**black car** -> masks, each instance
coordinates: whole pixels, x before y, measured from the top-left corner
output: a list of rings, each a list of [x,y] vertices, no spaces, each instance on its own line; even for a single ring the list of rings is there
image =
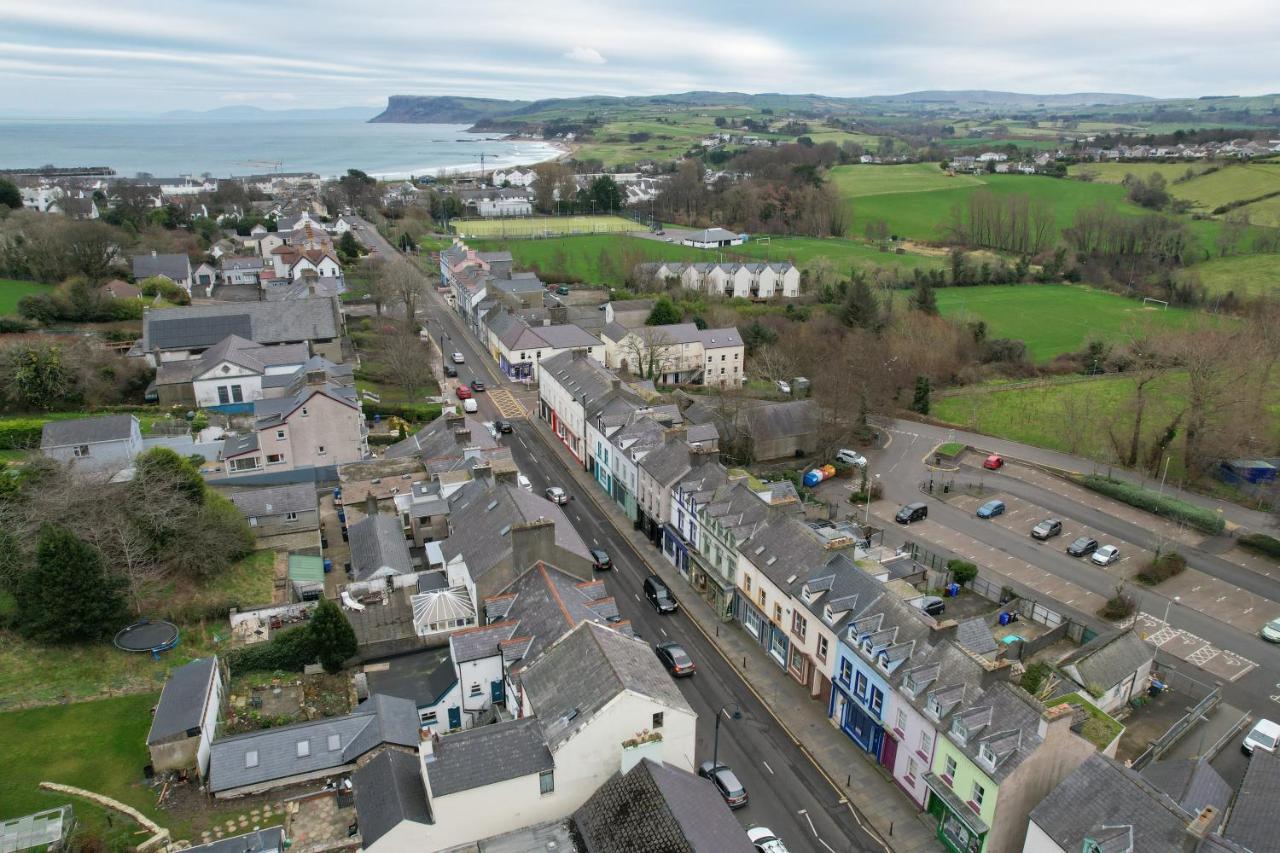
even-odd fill
[[[727,805],[732,809],[740,808],[748,804],[748,796],[745,788],[730,768],[723,764],[714,764],[710,761],[704,761],[698,768],[699,775],[710,780],[715,786]]]
[[[1070,556],[1077,557],[1084,557],[1096,551],[1099,546],[1098,540],[1085,536],[1081,536],[1076,539],[1067,546],[1066,551]]]
[[[483,392],[486,390],[485,385],[482,381],[476,380],[472,380],[470,383],[470,387],[473,392]]]
[[[669,642],[656,645],[655,650],[656,655],[670,674],[675,677],[683,677],[692,676],[696,670],[695,664],[684,649],[677,643]]]
[[[650,575],[644,581],[643,588],[645,596],[659,613],[666,614],[675,612],[678,608],[678,604],[672,592],[662,579],[655,575]]]
[[[593,569],[598,571],[609,570],[613,568],[613,566],[610,555],[605,551],[601,549],[594,549],[589,549],[593,562]]]
[[[446,377],[457,377],[458,373],[457,368],[450,364],[445,364],[443,368]]]
[[[909,524],[913,522],[927,518],[928,514],[928,508],[926,504],[918,502],[903,506],[895,516],[895,522],[902,524]]]
[[[502,434],[511,434],[513,430],[512,424],[508,421],[501,419],[494,421],[494,426],[497,431]]]
[[[1035,525],[1031,531],[1031,536],[1039,540],[1045,540],[1061,534],[1062,530],[1062,521],[1055,519],[1046,519]]]

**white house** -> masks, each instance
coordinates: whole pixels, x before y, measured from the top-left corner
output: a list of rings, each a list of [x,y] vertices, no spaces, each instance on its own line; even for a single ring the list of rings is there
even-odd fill
[[[734,233],[722,228],[711,228],[700,231],[690,232],[681,241],[683,245],[706,249],[713,248],[720,248],[740,245],[746,241],[744,235]]]
[[[76,471],[111,474],[130,468],[134,458],[144,450],[138,418],[130,413],[71,420],[50,421],[42,427],[41,453],[46,456],[72,465]]]
[[[196,405],[202,408],[213,408],[251,403],[264,398],[264,379],[268,377],[292,377],[306,364],[310,357],[306,343],[295,343],[276,346],[263,346],[232,334],[208,350],[193,364],[191,380]],[[161,366],[162,371],[166,368],[179,369],[193,363],[187,362]],[[282,380],[273,384],[279,391],[283,391]]]
[[[216,656],[194,660],[172,671],[164,684],[159,701],[154,710],[147,741],[152,765],[157,772],[195,769],[202,779],[208,772],[210,753],[223,700],[224,685]]]
[[[620,386],[621,382],[598,362],[587,357],[583,350],[564,353],[542,361],[539,388],[539,414],[580,463],[585,460],[588,449],[586,440],[585,406],[599,399]]]
[[[1093,697],[1094,704],[1100,709],[1109,713],[1124,706],[1133,696],[1145,694],[1154,660],[1156,649],[1131,630],[1112,635],[1103,635],[1084,645],[1061,662],[1059,666]]]
[[[153,250],[149,255],[134,256],[131,260],[134,279],[139,281],[156,276],[164,276],[190,293],[193,284],[193,272],[189,257],[185,254],[160,254]]]
[[[505,184],[514,187],[527,188],[533,185],[537,179],[537,173],[532,170],[524,170],[516,168],[507,171],[495,171],[491,177],[492,186],[501,187]]]

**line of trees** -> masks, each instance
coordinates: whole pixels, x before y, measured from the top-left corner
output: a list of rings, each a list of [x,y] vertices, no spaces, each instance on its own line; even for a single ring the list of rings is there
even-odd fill
[[[1055,214],[1052,206],[1046,198],[1032,198],[1026,194],[997,194],[988,189],[982,189],[970,194],[964,202],[953,207],[947,231],[948,240],[965,245],[990,248],[1022,255],[1036,255],[1049,248],[1056,242]]]

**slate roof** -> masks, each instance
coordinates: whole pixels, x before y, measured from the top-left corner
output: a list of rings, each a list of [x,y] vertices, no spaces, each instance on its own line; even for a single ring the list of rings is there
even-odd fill
[[[211,791],[216,792],[265,783],[298,775],[338,768],[353,761],[380,745],[389,744],[416,748],[420,742],[418,711],[412,700],[374,694],[349,715],[311,721],[284,727],[267,729],[217,740],[212,745],[209,776]],[[298,747],[300,742],[307,742],[307,755],[299,756]],[[248,766],[251,753],[256,753],[256,766]]]
[[[1175,801],[1189,814],[1198,815],[1206,806],[1214,806],[1220,816],[1224,814],[1233,794],[1232,788],[1205,759],[1157,760],[1143,768],[1142,775],[1147,781],[1165,793]]]
[[[1260,749],[1255,749],[1233,805],[1223,834],[1230,840],[1249,849],[1254,853],[1278,853],[1280,849],[1280,834],[1277,830],[1277,806],[1280,802],[1280,756]]]
[[[395,574],[408,574],[415,570],[409,547],[399,518],[385,513],[376,513],[350,525],[348,530],[353,576],[356,581],[363,581],[375,576],[380,570],[389,569]]]
[[[817,430],[819,421],[816,405],[811,399],[786,402],[771,402],[746,408],[743,413],[751,437],[757,441],[769,441],[777,438],[807,435]]]
[[[570,738],[613,698],[623,691],[634,692],[669,708],[692,713],[692,709],[646,643],[595,623],[585,622],[556,642],[526,669],[521,678],[528,701],[543,723],[547,743],[553,750]]]
[[[725,327],[725,328],[701,330],[699,337],[705,349],[743,346],[743,342],[739,333],[735,327]]]
[[[241,835],[216,840],[209,843],[192,846],[184,849],[192,853],[272,853],[285,850],[285,839],[283,826],[265,828]]]
[[[191,276],[191,265],[189,257],[185,254],[145,254],[131,257],[134,278],[140,280],[158,275],[164,276],[175,282],[187,281]]]
[[[1104,830],[1129,829],[1132,834],[1132,853],[1164,853],[1192,849],[1186,827],[1191,817],[1167,796],[1144,780],[1140,775],[1099,753],[1093,753],[1031,811],[1031,820],[1063,849],[1073,851],[1082,850],[1085,836],[1100,842]],[[1274,821],[1269,821],[1270,833],[1274,838]]]
[[[433,822],[432,814],[427,800],[418,757],[394,750],[384,750],[351,775],[361,839],[366,848],[404,820],[426,825]]]
[[[310,483],[301,483],[257,489],[247,489],[228,493],[227,496],[245,517],[262,517],[293,512],[313,512],[318,510],[318,496],[314,485]]]
[[[639,851],[661,851],[665,853],[753,853],[754,848],[742,827],[709,782],[693,774],[646,758],[623,775],[614,776],[597,790],[573,815],[574,825],[591,853],[635,853]]]
[[[425,462],[442,457],[458,457],[464,454],[464,446],[458,443],[454,430],[464,428],[471,433],[468,445],[486,450],[499,446],[497,441],[490,435],[483,421],[463,414],[462,420],[450,420],[448,415],[442,414],[416,433],[401,441],[386,448],[383,454],[383,458],[405,458],[419,454]]]
[[[310,354],[306,343],[265,346],[236,335],[229,335],[201,354],[192,370],[192,377],[198,376],[224,361],[232,363],[259,374],[265,373],[268,367],[276,367],[294,364],[301,365],[308,361]]]
[[[170,349],[189,349],[209,347],[231,334],[262,344],[267,344],[334,339],[340,335],[339,320],[333,299],[329,297],[311,297],[291,301],[286,305],[273,302],[253,302],[194,305],[145,312],[143,323],[143,350]]]
[[[585,397],[587,403],[603,397],[613,389],[615,377],[602,365],[593,359],[587,358],[573,352],[564,352],[541,361],[541,372],[544,377],[549,376],[581,402]]]
[[[204,717],[206,699],[209,695],[212,682],[218,677],[216,656],[194,660],[172,671],[165,683],[153,716],[152,722],[147,738],[147,745],[153,745],[201,726]]]
[[[252,433],[227,435],[224,441],[222,455],[225,460],[249,452],[258,450],[259,446],[257,432]]]
[[[1026,758],[1033,754],[1043,740],[1038,733],[1043,710],[1036,701],[1008,682],[997,681],[969,708],[959,710],[953,719],[962,718],[969,733],[964,745],[948,735],[952,745],[976,762],[982,744],[986,743],[996,752],[997,758],[994,770],[985,771],[998,785]]]
[[[555,763],[543,737],[540,720],[531,716],[443,736],[434,747],[434,754],[426,759],[425,768],[433,799],[553,769]]]
[[[554,348],[561,349],[595,347],[602,346],[602,341],[575,325],[569,324],[541,326],[535,329],[536,334]]]
[[[261,257],[255,256],[224,256],[220,261],[221,267],[224,272],[235,271],[256,271],[261,270],[264,266],[264,261]]]
[[[1105,690],[1128,678],[1155,658],[1155,649],[1130,629],[1110,636],[1102,635],[1074,652],[1059,664],[1064,667],[1074,666],[1079,673],[1081,685],[1087,687],[1097,685]]]
[[[638,463],[641,468],[661,486],[668,487],[689,472],[691,468],[691,452],[685,440],[671,439],[646,454]]]
[[[327,372],[322,384],[310,384],[307,380],[307,371],[301,368],[293,377],[283,397],[255,400],[253,406],[256,428],[260,430],[272,427],[285,422],[292,413],[317,395],[323,395],[343,405],[353,408],[358,408],[359,404],[354,386],[337,384],[329,380]]]
[[[41,447],[45,449],[68,446],[127,440],[131,437],[136,417],[129,414],[121,414],[79,419],[50,421],[43,425]]]
[[[420,708],[431,707],[446,695],[456,682],[457,678],[449,648],[442,646],[372,662],[365,666],[365,675],[370,692],[412,700]]]
[[[998,650],[998,646],[990,629],[985,620],[980,617],[975,617],[959,623],[956,630],[955,641],[963,647],[976,654],[982,656],[993,653]]]

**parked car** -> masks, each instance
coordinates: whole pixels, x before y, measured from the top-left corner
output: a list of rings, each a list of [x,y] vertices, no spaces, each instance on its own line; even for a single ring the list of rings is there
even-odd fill
[[[570,289],[566,286],[561,285],[556,288],[554,292],[558,295],[563,296],[569,295]]]
[[[674,677],[685,677],[692,676],[696,670],[695,664],[682,646],[674,642],[668,642],[655,645],[655,653],[669,673]]]
[[[866,457],[850,449],[840,449],[835,455],[836,461],[848,465],[859,467],[865,467],[868,462]]]
[[[902,524],[909,524],[913,522],[927,518],[928,514],[928,506],[920,501],[903,506],[895,516],[895,522]]]
[[[478,413],[478,404],[474,398],[468,397],[462,401],[463,403],[463,411],[466,413]]]
[[[1094,550],[1090,557],[1091,561],[1096,565],[1105,567],[1117,561],[1120,557],[1120,552],[1117,546],[1111,545],[1103,545]]]
[[[522,474],[518,474],[517,481],[518,487],[528,492],[533,492],[532,484],[528,477]]]
[[[471,389],[465,385],[458,385],[455,390],[456,395],[458,399],[465,400],[471,398],[473,395]]]
[[[1266,719],[1260,719],[1242,742],[1242,751],[1247,755],[1252,755],[1257,748],[1269,752],[1274,752],[1280,739],[1280,724]]]
[[[1265,624],[1260,630],[1260,634],[1261,638],[1269,642],[1280,643],[1280,617]]]
[[[775,384],[779,392],[786,395],[790,395],[792,391],[790,384],[783,380],[777,380]]]
[[[730,768],[723,764],[714,764],[710,760],[702,762],[698,769],[698,774],[708,779],[713,783],[728,806],[733,810],[747,805],[748,796],[745,788]]]
[[[1003,459],[1000,455],[992,454],[987,456],[983,463],[983,468],[991,470],[998,470],[1005,464]]]
[[[1068,545],[1066,550],[1069,555],[1075,557],[1082,557],[1093,553],[1099,546],[1098,540],[1085,536],[1081,536],[1074,540]]]
[[[465,364],[465,359],[464,355],[460,352],[454,351],[451,356],[452,362],[455,364]]]
[[[1002,500],[993,499],[984,503],[977,509],[976,514],[978,518],[989,519],[1001,515],[1005,512],[1006,506]]]
[[[748,837],[758,853],[788,853],[787,849],[781,840],[769,828],[757,826],[747,830]]]
[[[938,616],[945,614],[945,602],[943,598],[936,596],[926,596],[909,602],[915,607],[932,616]]]
[[[1045,540],[1061,534],[1062,530],[1062,524],[1060,520],[1054,519],[1045,519],[1035,525],[1031,531],[1031,536],[1039,540]]]
[[[593,569],[599,571],[613,569],[613,564],[610,555],[603,549],[594,548],[589,550],[593,560]]]
[[[662,579],[655,575],[649,575],[644,581],[643,590],[646,597],[659,613],[674,613],[678,608],[678,604],[670,589]]]
[[[563,505],[567,503],[568,497],[566,493],[561,487],[556,486],[552,486],[545,489],[544,494],[547,499],[559,505]]]
[[[494,426],[497,431],[502,434],[511,434],[513,430],[512,424],[508,421],[503,419],[494,420]]]
[[[452,364],[444,364],[443,370],[446,377],[454,378],[458,376],[458,371]]]
[[[479,380],[473,380],[468,384],[473,392],[484,392],[486,388],[485,384]]]

